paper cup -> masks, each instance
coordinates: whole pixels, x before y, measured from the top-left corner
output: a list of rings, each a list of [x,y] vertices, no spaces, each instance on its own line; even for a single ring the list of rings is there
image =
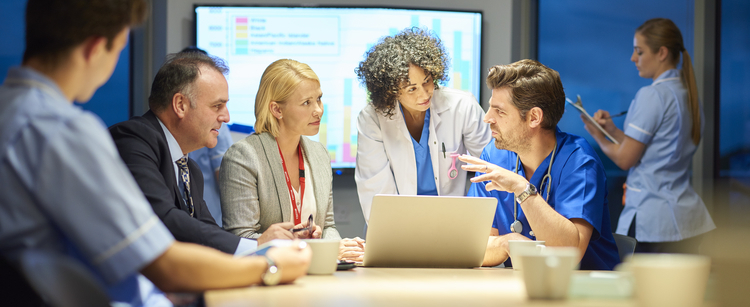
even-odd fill
[[[331,274],[336,271],[340,240],[324,239],[305,239],[304,241],[311,247],[312,253],[312,259],[307,273],[313,275],[322,275]]]

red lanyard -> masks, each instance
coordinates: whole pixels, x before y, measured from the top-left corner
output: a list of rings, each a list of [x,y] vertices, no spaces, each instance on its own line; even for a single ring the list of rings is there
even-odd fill
[[[292,204],[293,210],[294,225],[301,224],[301,208],[304,196],[305,186],[304,161],[302,152],[300,144],[298,145],[299,161],[299,172],[300,194],[300,202],[298,207],[296,199],[287,169],[285,164],[285,160],[277,140],[277,145],[282,160],[282,164],[284,171],[285,178]]]

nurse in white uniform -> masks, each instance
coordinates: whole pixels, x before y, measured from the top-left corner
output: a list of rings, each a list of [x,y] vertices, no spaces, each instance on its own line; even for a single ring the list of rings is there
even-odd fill
[[[690,185],[688,169],[701,137],[701,111],[692,67],[688,53],[684,47],[680,31],[670,19],[657,18],[648,20],[635,31],[634,50],[631,60],[635,63],[641,77],[653,79],[654,83],[639,90],[628,111],[623,131],[615,127],[607,111],[600,110],[593,116],[620,144],[615,144],[605,139],[602,133],[585,120],[587,131],[592,134],[604,153],[623,170],[628,170],[625,206],[621,214],[616,233],[633,236],[639,241],[635,252],[680,252],[697,253],[701,235],[716,228],[703,202]],[[682,69],[678,70],[676,65],[682,54]]]
[[[466,195],[467,172],[461,169],[462,162],[455,158],[459,155],[467,153],[477,157],[491,140],[489,126],[482,121],[484,112],[472,93],[439,86],[448,79],[446,75],[449,61],[440,39],[421,29],[408,28],[395,35],[383,38],[367,52],[365,60],[361,62],[356,70],[359,79],[367,88],[371,100],[358,116],[358,144],[355,177],[360,202],[366,222],[368,221],[373,195],[380,194],[422,195]]]

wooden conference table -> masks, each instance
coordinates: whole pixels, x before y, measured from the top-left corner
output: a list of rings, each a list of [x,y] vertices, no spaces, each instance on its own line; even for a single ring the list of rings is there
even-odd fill
[[[617,306],[637,306],[634,299],[587,299],[573,298],[555,301],[531,300],[527,298],[521,272],[503,268],[447,269],[368,268],[359,267],[352,270],[336,272],[332,275],[317,276],[309,275],[298,279],[294,284],[271,287],[258,286],[229,290],[209,291],[205,294],[206,306],[211,307],[252,306],[426,306]],[[578,271],[573,274],[589,274],[589,272]]]

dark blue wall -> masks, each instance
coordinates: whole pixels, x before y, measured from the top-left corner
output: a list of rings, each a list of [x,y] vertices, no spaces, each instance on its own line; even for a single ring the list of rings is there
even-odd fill
[[[130,72],[130,47],[126,46],[122,52],[117,66],[110,80],[100,88],[89,102],[81,105],[83,109],[89,110],[99,115],[108,126],[128,119],[130,115],[130,100],[129,96]],[[26,1],[0,1],[0,80],[4,80],[9,67],[20,65],[24,48],[24,21]]]
[[[635,29],[648,19],[659,17],[670,18],[680,28],[688,53],[693,54],[694,13],[693,0],[665,0],[661,1],[641,0],[619,1],[575,0],[539,0],[538,57],[539,61],[560,73],[566,96],[573,100],[580,94],[584,106],[590,114],[600,109],[615,113],[627,110],[639,88],[649,84],[653,81],[639,77],[634,64],[630,60],[633,50],[633,38]],[[622,207],[622,187],[628,172],[620,169],[600,150],[598,145],[586,131],[577,111],[566,105],[566,111],[558,126],[564,131],[585,137],[598,153],[605,167],[608,180],[608,198],[613,231],[616,226]],[[625,116],[614,119],[615,124],[622,129]]]
[[[719,132],[719,186],[729,190],[721,204],[724,208],[726,223],[731,226],[747,226],[750,222],[750,163],[750,18],[750,1],[744,0],[722,0],[721,26],[720,103],[718,128]]]
[[[652,80],[639,77],[634,64],[630,60],[633,49],[633,37],[636,28],[648,19],[659,17],[671,18],[682,32],[686,47],[691,56],[693,47],[693,0],[672,0],[658,1],[644,0],[622,1],[566,0],[541,0],[539,6],[539,37],[538,52],[540,62],[559,72],[568,98],[575,100],[576,95],[581,95],[584,106],[591,114],[600,109],[615,113],[627,110],[638,89],[643,86],[650,84]],[[599,148],[584,128],[578,112],[568,106],[559,126],[563,130],[586,137],[593,146]],[[620,129],[625,117],[614,119]]]
[[[750,76],[750,1],[744,0],[722,0],[721,33],[721,59],[720,76],[721,80],[720,91],[720,117],[719,126],[720,138],[719,143],[720,167],[720,175],[724,177],[750,177],[750,119]]]
[[[24,48],[24,14],[26,1],[0,1],[0,77],[3,81],[8,68],[20,64]]]

